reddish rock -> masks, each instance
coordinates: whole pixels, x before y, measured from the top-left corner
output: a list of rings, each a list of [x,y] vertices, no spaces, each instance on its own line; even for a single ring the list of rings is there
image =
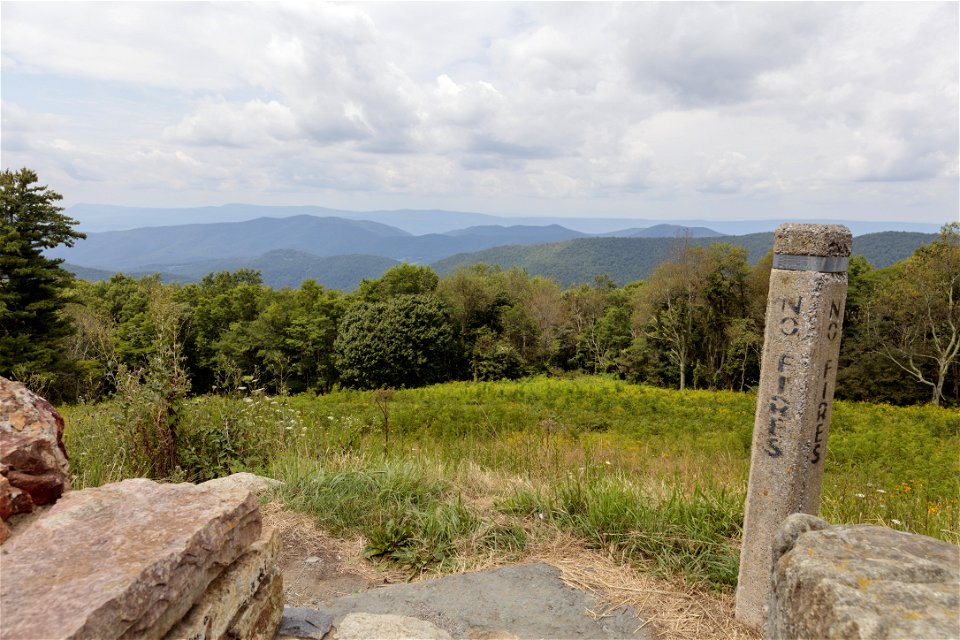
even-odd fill
[[[13,486],[6,477],[0,475],[0,520],[7,520],[13,515],[21,513],[28,513],[32,511],[34,505],[32,500],[30,494],[17,487]]]
[[[23,385],[0,377],[0,473],[7,478],[12,486],[22,489],[28,494],[31,504],[45,504],[55,501],[69,488],[69,465],[62,438],[64,426],[63,418],[47,401],[26,389]]]
[[[159,484],[141,478],[69,493],[31,524],[29,530],[0,547],[2,575],[0,582],[0,638],[66,638],[107,640],[113,638],[159,639],[184,616],[208,585],[261,535],[261,520],[256,498],[248,491],[239,488],[214,490],[187,484]]]
[[[13,514],[12,505],[12,497],[11,493],[12,487],[5,476],[0,476],[0,521],[5,521]]]
[[[0,519],[0,546],[10,537],[11,533],[9,529],[4,522]]]
[[[61,497],[65,484],[61,475],[57,473],[49,473],[34,475],[11,470],[7,477],[13,487],[22,490],[30,501],[30,507],[25,512],[31,511],[33,506],[47,504],[54,502]],[[15,514],[22,511],[14,511]]]

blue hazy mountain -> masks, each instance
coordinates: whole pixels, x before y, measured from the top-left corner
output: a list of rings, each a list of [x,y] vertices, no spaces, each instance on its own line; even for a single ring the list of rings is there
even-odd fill
[[[96,204],[75,204],[65,211],[80,222],[79,229],[85,232],[117,231],[145,227],[172,226],[197,223],[237,222],[260,218],[283,218],[304,215],[341,218],[347,220],[365,220],[395,227],[414,235],[440,234],[475,226],[499,226],[506,227],[518,225],[539,226],[557,225],[586,234],[605,234],[622,230],[640,230],[666,224],[687,227],[706,227],[721,234],[736,235],[773,231],[781,222],[798,221],[786,218],[753,220],[662,219],[655,211],[639,212],[633,217],[597,217],[587,210],[581,215],[562,216],[494,215],[471,212],[440,210],[396,210],[354,211],[316,206],[267,206],[244,204],[229,204],[218,206],[179,208],[130,207]],[[891,230],[936,233],[941,225],[906,221],[845,221],[841,219],[804,220],[810,222],[846,224],[855,235]],[[944,223],[956,213],[944,214]]]
[[[90,232],[85,240],[77,241],[74,247],[58,247],[47,252],[50,256],[64,259],[74,265],[110,270],[164,270],[167,265],[180,265],[208,260],[258,256],[274,250],[299,251],[322,257],[354,254],[373,255],[411,263],[427,264],[453,254],[476,251],[504,244],[534,244],[581,237],[585,235],[556,225],[540,227],[483,225],[441,234],[413,235],[403,230],[376,222],[300,215],[286,218],[260,218],[243,222],[181,225],[164,227],[148,227],[124,231]]]

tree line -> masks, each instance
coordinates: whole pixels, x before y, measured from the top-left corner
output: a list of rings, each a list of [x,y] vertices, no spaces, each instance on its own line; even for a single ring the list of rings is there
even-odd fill
[[[56,203],[60,195],[36,184],[38,176],[27,170],[2,173],[2,224],[0,246],[0,375],[21,379],[64,401],[94,400],[135,385],[177,395],[231,392],[253,385],[271,392],[326,392],[337,386],[366,389],[412,387],[453,380],[491,380],[541,374],[602,373],[637,382],[680,388],[748,390],[758,381],[771,253],[752,266],[744,249],[727,244],[697,246],[678,238],[671,257],[658,265],[649,278],[620,286],[602,274],[592,284],[563,287],[553,279],[483,264],[460,268],[441,278],[429,267],[401,263],[349,293],[325,288],[308,279],[297,288],[268,288],[253,270],[213,273],[194,284],[163,284],[157,276],[134,278],[120,274],[104,282],[77,281],[43,254],[43,249],[83,238]],[[861,255],[851,258],[837,397],[904,404],[923,402],[958,404],[960,395],[960,224],[945,225],[938,239],[897,264],[876,270]]]

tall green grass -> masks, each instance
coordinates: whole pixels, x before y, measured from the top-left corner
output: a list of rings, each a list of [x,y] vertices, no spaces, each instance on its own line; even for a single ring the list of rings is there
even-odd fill
[[[560,379],[540,377],[515,382],[453,383],[397,392],[386,401],[390,433],[384,431],[384,407],[378,407],[371,392],[339,391],[323,396],[268,397],[257,391],[234,397],[207,397],[188,400],[177,417],[179,466],[174,479],[198,480],[248,469],[285,480],[282,497],[290,507],[312,513],[332,531],[365,535],[368,555],[417,570],[450,568],[472,554],[516,554],[531,537],[566,530],[624,560],[725,588],[735,581],[743,498],[747,482],[755,396],[730,392],[670,391],[599,377]],[[931,406],[899,408],[882,405],[836,402],[828,445],[821,515],[832,522],[880,524],[957,542],[960,513],[960,412]],[[124,427],[111,403],[63,408],[75,487],[91,486],[141,474],[144,468],[124,445]]]

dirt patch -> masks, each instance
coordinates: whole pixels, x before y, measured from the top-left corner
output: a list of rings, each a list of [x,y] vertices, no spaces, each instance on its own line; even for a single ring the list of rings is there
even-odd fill
[[[660,640],[758,640],[762,635],[734,620],[733,596],[697,590],[680,580],[660,578],[619,563],[602,553],[586,548],[582,542],[571,536],[561,534],[532,542],[521,562],[543,562],[560,570],[562,580],[570,586],[591,594],[599,605],[589,613],[598,620],[611,615],[625,605],[632,607],[643,621],[643,631]],[[404,572],[381,570],[362,557],[364,539],[344,540],[323,532],[309,515],[283,511],[277,502],[261,506],[265,524],[278,527],[283,543],[279,563],[283,574],[285,598],[288,605],[315,608],[332,599],[386,585],[439,577],[429,574],[411,577]],[[492,558],[475,558],[462,568],[466,571],[507,565]]]
[[[282,548],[278,562],[283,576],[285,601],[290,606],[312,607],[324,600],[363,591],[377,586],[406,581],[404,573],[379,570],[363,559],[362,552],[365,542],[360,538],[346,540],[334,537],[320,529],[309,515],[284,511],[278,503],[272,502],[261,506],[264,524],[278,528],[282,542]]]

